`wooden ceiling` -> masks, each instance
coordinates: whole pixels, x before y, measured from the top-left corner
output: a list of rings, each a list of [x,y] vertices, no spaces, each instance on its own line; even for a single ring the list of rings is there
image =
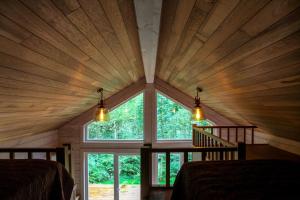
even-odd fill
[[[96,104],[97,98],[96,89],[102,86],[105,90],[105,97],[109,96],[143,77],[144,74],[133,2],[125,0],[49,0],[0,0],[0,7],[0,128],[0,139],[41,132],[56,128],[67,121]]]
[[[300,0],[210,0],[165,0],[163,3],[157,63],[156,76],[192,96],[196,95],[195,87],[200,86],[204,91],[201,95],[202,101],[209,107],[240,124],[253,124],[258,126],[262,131],[279,136],[300,140],[300,7]]]
[[[264,132],[300,141],[300,0],[163,0],[156,69],[156,76],[191,96],[195,96],[195,88],[200,85],[204,91],[201,95],[203,102],[216,111],[240,124],[255,124]],[[103,86],[106,98],[145,76],[144,72],[133,0],[0,0],[0,140],[10,137],[36,133],[56,128],[93,106],[97,101],[96,89]]]

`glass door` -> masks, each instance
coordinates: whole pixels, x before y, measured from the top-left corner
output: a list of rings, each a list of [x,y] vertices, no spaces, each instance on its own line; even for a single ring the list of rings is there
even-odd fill
[[[119,199],[122,200],[139,200],[140,198],[140,156],[138,155],[120,155],[118,156],[119,166]]]
[[[88,153],[87,155],[88,169],[88,199],[91,200],[114,200],[114,183],[115,183],[114,179],[115,175],[114,171],[114,154],[100,153]]]
[[[140,200],[140,156],[136,154],[122,153],[101,153],[97,152],[95,153],[87,153],[86,156],[86,182],[85,180],[86,185],[85,189],[86,193],[86,199],[91,200]]]

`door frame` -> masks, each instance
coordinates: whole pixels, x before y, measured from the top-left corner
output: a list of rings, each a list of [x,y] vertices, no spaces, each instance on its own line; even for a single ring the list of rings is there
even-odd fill
[[[114,200],[119,200],[119,159],[118,159],[120,155],[140,155],[140,149],[82,149],[81,153],[83,160],[82,176],[83,194],[84,200],[88,200],[88,154],[91,153],[113,154],[114,156]]]

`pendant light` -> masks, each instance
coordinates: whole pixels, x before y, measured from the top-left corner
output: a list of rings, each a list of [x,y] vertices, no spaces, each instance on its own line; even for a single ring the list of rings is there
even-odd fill
[[[197,92],[197,96],[195,98],[195,106],[193,112],[193,117],[192,115],[193,121],[198,122],[202,120],[204,120],[204,113],[202,108],[200,104],[200,101],[199,92],[202,92],[202,89],[198,87],[196,88]]]
[[[100,93],[100,97],[97,108],[96,112],[95,121],[100,122],[104,122],[109,120],[108,111],[104,106],[103,93],[103,88],[101,88],[96,91],[99,93]]]

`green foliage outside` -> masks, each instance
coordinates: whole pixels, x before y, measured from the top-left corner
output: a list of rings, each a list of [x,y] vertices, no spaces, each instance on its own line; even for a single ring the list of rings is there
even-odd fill
[[[192,137],[191,113],[190,111],[184,108],[184,107],[164,96],[159,93],[157,93],[157,139],[159,140],[163,140],[186,139],[191,139]]]
[[[114,179],[114,167],[113,163],[114,159],[114,155],[112,154],[105,154],[91,153],[93,154],[88,154],[88,169],[89,179],[89,183],[105,184],[109,184],[113,183]]]
[[[87,127],[87,140],[143,140],[143,122],[144,118],[143,107],[143,94],[140,94],[110,112],[110,121],[102,123],[92,122]],[[166,97],[158,93],[157,94],[157,140],[191,140],[192,136],[192,129],[191,112],[182,106]],[[114,154],[99,154],[95,153],[88,156],[88,163],[89,183],[106,184],[113,184],[114,180]],[[119,156],[119,172],[120,184],[140,184],[140,156]],[[171,184],[173,183],[181,166],[181,155],[173,153],[170,157],[170,170]],[[165,184],[165,175],[166,177],[165,165],[166,159],[164,154],[158,154],[158,175],[157,180],[159,184]],[[212,125],[209,121],[204,120],[196,124],[206,126]],[[189,154],[189,160],[191,160],[191,154]]]
[[[192,122],[192,115],[191,111],[190,111],[179,104],[164,96],[157,92],[157,140],[192,140],[192,123],[196,123],[197,125],[206,126],[210,126],[213,124],[207,120],[203,120],[200,122]]]
[[[108,154],[92,153],[88,155],[88,165],[89,183],[94,184],[114,184],[114,154]],[[119,158],[119,174],[120,184],[140,184],[140,157],[137,155],[120,155]]]
[[[109,116],[110,120],[106,122],[93,122],[87,125],[87,139],[90,140],[143,140],[143,123],[144,118],[143,111],[143,92],[137,96],[133,98],[121,105],[115,109],[109,112]]]

